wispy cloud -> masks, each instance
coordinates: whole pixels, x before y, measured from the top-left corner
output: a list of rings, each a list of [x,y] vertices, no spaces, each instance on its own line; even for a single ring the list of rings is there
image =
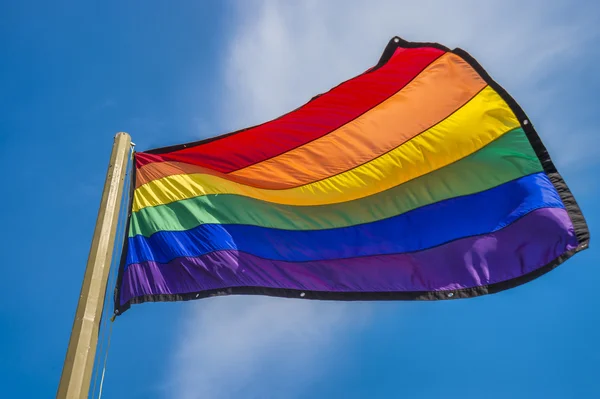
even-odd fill
[[[490,72],[511,90],[515,89],[523,95],[538,99],[539,83],[580,56],[591,30],[587,29],[585,9],[580,7],[577,16],[570,15],[565,1],[563,5],[541,1],[516,1],[512,0],[485,2],[466,0],[453,2],[451,7],[444,1],[422,1],[418,2],[387,0],[375,2],[357,0],[288,2],[272,0],[243,2],[238,10],[239,28],[232,40],[227,61],[227,83],[229,91],[225,112],[229,114],[233,108],[240,117],[233,120],[227,119],[227,123],[236,128],[274,117],[303,103],[317,93],[325,90],[373,65],[390,37],[397,34],[408,40],[443,42],[448,47],[464,47],[483,63]]]
[[[481,2],[477,0],[447,1],[352,0],[326,1],[317,0],[298,2],[267,0],[235,3],[236,11],[231,25],[234,29],[224,61],[223,127],[230,130],[248,126],[273,118],[302,104],[312,97],[372,66],[377,60],[390,37],[397,34],[408,40],[442,42],[450,47],[463,47],[473,54],[529,111],[541,116],[547,110],[554,87],[547,82],[581,56],[592,21],[581,4],[576,10],[568,1],[558,2],[511,0]],[[266,298],[231,297],[199,301],[190,305],[171,372],[179,391],[175,396],[180,398],[281,397],[291,398],[300,393],[305,380],[326,372],[329,365],[325,360],[336,351],[336,337],[350,326],[357,329],[368,317],[370,305],[312,302]],[[564,149],[562,162],[566,164],[583,155],[592,160],[595,149],[573,147]],[[268,392],[254,381],[266,368],[274,372]],[[545,138],[555,147],[560,146],[559,131],[550,131]],[[272,393],[277,388],[290,388],[283,396]],[[364,312],[356,319],[355,309]]]
[[[350,303],[331,302],[325,303],[251,296],[214,298],[192,306],[181,327],[183,334],[173,361],[169,396],[183,399],[202,398],[223,398],[238,397],[251,398],[292,397],[287,392],[296,390],[320,374],[321,370],[313,365],[317,363],[328,365],[324,354],[331,353],[331,345],[344,340],[342,331],[347,328],[357,328],[363,325],[368,316],[368,307],[360,304],[350,311]]]

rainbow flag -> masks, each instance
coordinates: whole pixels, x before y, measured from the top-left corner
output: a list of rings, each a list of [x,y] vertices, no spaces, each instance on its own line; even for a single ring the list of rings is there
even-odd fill
[[[124,251],[114,300],[117,315],[133,304],[150,301],[174,301],[233,294],[256,294],[309,299],[362,300],[463,298],[493,293],[525,283],[545,273],[588,246],[589,234],[583,215],[523,110],[466,51],[429,43],[412,43],[393,37],[376,66],[318,96],[296,110],[261,125],[203,141],[135,153],[133,191]]]

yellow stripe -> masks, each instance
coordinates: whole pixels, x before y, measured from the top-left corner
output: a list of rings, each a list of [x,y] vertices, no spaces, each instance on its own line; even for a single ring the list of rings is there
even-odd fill
[[[520,126],[519,122],[504,100],[491,87],[487,87],[467,104],[437,125],[393,150],[365,164],[335,176],[299,187],[280,190],[261,189],[233,182],[214,175],[202,174],[175,175],[152,181],[140,187],[135,191],[133,205],[134,212],[146,207],[160,205],[198,196],[213,194],[235,194],[254,198],[269,202],[291,205],[321,205],[343,202],[365,197],[383,191],[450,164],[476,151],[507,132]]]

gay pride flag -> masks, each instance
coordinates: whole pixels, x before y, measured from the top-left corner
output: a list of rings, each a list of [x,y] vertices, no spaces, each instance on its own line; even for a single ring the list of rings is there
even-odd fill
[[[232,294],[258,294],[311,299],[359,300],[464,298],[496,292],[522,284],[552,269],[588,245],[589,233],[580,210],[523,110],[466,51],[429,43],[412,43],[393,37],[376,66],[317,97],[296,110],[264,124],[208,140],[135,153],[133,192],[124,252],[115,295],[116,313],[121,313],[132,304],[150,301],[173,301]]]

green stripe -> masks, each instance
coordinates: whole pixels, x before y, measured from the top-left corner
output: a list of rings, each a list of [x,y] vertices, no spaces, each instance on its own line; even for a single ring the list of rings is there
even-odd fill
[[[372,196],[344,203],[316,206],[299,206],[275,204],[237,195],[207,195],[158,206],[145,208],[132,214],[129,236],[141,235],[148,236],[160,230],[178,231],[187,230],[202,224],[243,224],[290,230],[308,230],[344,227],[385,219],[445,199],[481,192],[523,176],[542,171],[542,167],[523,130],[519,128],[506,134],[474,153],[453,164]]]

